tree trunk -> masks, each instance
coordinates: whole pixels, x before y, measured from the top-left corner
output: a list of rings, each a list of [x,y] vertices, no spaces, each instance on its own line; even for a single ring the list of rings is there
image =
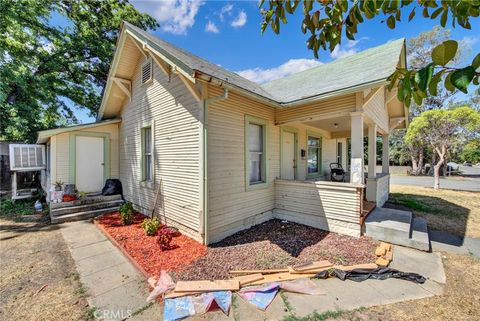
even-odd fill
[[[412,166],[412,170],[411,174],[415,176],[418,175],[419,170],[418,169],[418,162],[416,158],[412,156],[411,157]]]
[[[435,164],[434,169],[434,189],[437,190],[440,188],[440,170],[445,160],[446,146],[442,146],[441,149],[435,148],[435,150],[437,153],[439,157],[439,159],[437,163]]]
[[[413,155],[411,156],[412,166],[412,175],[416,176],[421,174],[423,166],[424,157],[423,152],[423,150],[420,150],[414,157]]]

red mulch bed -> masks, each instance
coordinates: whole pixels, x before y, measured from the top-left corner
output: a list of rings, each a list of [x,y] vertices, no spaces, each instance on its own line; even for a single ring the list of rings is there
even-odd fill
[[[166,251],[161,251],[155,236],[146,236],[140,224],[147,217],[142,214],[136,213],[133,224],[125,226],[121,224],[119,212],[115,212],[99,217],[97,220],[107,233],[115,239],[138,264],[149,274],[153,276],[158,276],[161,270],[173,272],[180,270],[198,258],[206,254],[208,248],[198,242],[184,235],[174,237],[172,241],[173,249]]]
[[[283,268],[287,266],[319,260],[328,260],[332,263],[346,265],[375,262],[376,258],[375,253],[377,242],[367,236],[358,238],[329,232],[303,225],[274,219],[237,233],[215,244],[210,245],[206,255],[199,258],[184,269],[174,275],[176,279],[187,280],[210,279],[222,279],[229,278],[228,270],[258,269]]]
[[[274,219],[237,233],[207,248],[196,241],[183,235],[172,239],[173,250],[161,251],[155,236],[146,236],[140,224],[147,217],[139,213],[135,215],[134,224],[126,226],[121,225],[119,214],[116,212],[99,217],[98,221],[102,226],[149,275],[158,276],[161,270],[172,272],[172,276],[178,280],[225,279],[230,278],[229,270],[282,268],[291,265],[320,260],[328,260],[333,263],[346,265],[362,263],[370,263],[376,261],[375,250],[377,242],[367,237],[358,238],[332,233],[303,225]]]

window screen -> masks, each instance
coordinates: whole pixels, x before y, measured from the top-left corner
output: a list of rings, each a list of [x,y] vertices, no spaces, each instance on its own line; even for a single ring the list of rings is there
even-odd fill
[[[152,136],[151,127],[147,127],[143,128],[143,163],[144,161],[143,168],[143,179],[146,181],[152,181],[153,177],[152,144]]]
[[[249,180],[250,184],[252,184],[264,182],[264,168],[263,164],[264,160],[264,142],[263,132],[264,130],[262,125],[250,123],[248,130],[249,137],[248,138],[248,146],[250,166]]]
[[[309,136],[308,137],[308,174],[320,173],[320,166],[319,162],[320,156],[320,139],[315,137]]]

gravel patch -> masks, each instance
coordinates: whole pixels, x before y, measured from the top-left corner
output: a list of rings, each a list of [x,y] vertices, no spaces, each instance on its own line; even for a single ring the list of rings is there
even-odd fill
[[[329,232],[303,225],[274,219],[237,233],[217,243],[210,245],[205,255],[199,258],[174,275],[176,279],[183,280],[216,279],[225,279],[230,277],[228,272],[232,270],[281,268],[291,265],[320,260],[328,260],[333,263],[345,265],[374,262],[376,258],[374,253],[377,243],[373,239],[366,237],[357,238]]]

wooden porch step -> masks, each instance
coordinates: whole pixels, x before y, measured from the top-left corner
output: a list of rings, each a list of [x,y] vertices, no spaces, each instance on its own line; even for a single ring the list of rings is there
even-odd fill
[[[90,203],[74,206],[68,206],[57,208],[52,208],[49,215],[57,217],[69,214],[99,210],[100,209],[118,207],[124,202],[120,199],[108,201]]]
[[[115,206],[115,207],[99,209],[99,210],[81,212],[63,215],[61,216],[51,216],[51,223],[54,224],[66,222],[84,220],[96,217],[97,216],[110,213],[117,211],[118,211],[118,206]]]

